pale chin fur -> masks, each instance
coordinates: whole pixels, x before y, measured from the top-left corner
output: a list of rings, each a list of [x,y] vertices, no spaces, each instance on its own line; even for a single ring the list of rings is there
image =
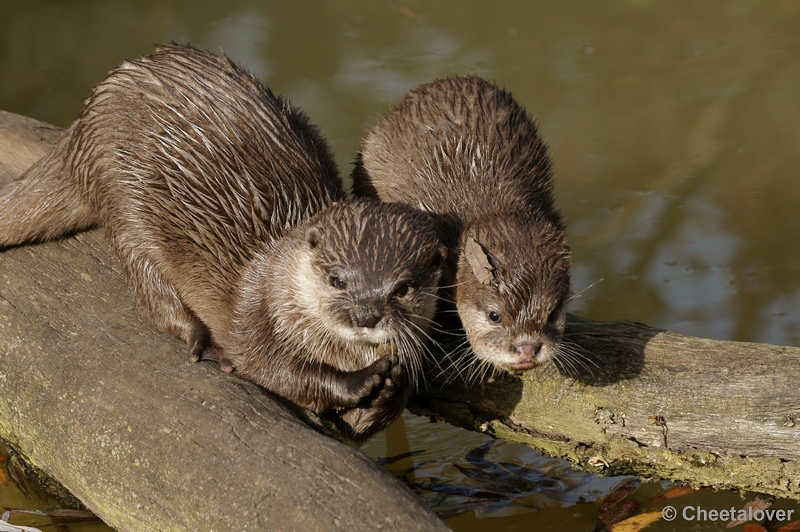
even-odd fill
[[[374,346],[390,342],[395,340],[396,335],[390,332],[374,328],[357,328],[342,326],[336,327],[333,332],[343,340],[347,342],[355,342],[367,345]]]

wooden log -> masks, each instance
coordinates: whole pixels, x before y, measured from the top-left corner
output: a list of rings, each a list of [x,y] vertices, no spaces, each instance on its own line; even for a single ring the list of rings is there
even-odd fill
[[[524,374],[466,387],[461,381],[433,388],[417,405],[465,427],[485,431],[502,438],[524,442],[590,471],[660,477],[702,486],[729,487],[800,499],[800,348],[693,338],[627,321],[600,323],[569,315],[565,341],[585,358],[563,365],[567,371],[560,373],[552,366],[542,366]]]
[[[219,530],[448,530],[409,490],[359,452],[309,428],[291,410],[257,386],[220,372],[213,363],[190,364],[186,345],[149,325],[134,309],[133,296],[99,231],[90,231],[66,240],[0,251],[0,437],[10,442],[28,461],[56,479],[109,524],[120,531]],[[0,111],[0,185],[20,173],[45,152],[58,134],[58,128]]]

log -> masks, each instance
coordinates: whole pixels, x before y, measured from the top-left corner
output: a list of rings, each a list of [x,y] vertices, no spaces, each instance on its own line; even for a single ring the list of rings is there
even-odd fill
[[[186,345],[151,326],[135,309],[133,295],[99,231],[89,231],[61,241],[0,251],[0,435],[31,463],[56,479],[108,524],[120,531],[219,530],[448,530],[413,493],[361,453],[308,427],[293,411],[259,387],[219,371],[213,363],[190,364]],[[0,184],[21,173],[46,151],[60,131],[54,127],[0,111]]]
[[[424,398],[417,398],[414,411],[431,412],[466,428],[482,430],[500,438],[527,443],[553,457],[562,458],[583,469],[612,475],[628,474],[669,479],[694,485],[748,490],[800,500],[800,348],[693,338],[628,321],[597,322],[570,315],[565,335],[566,343],[582,356],[558,371],[552,366],[543,366],[523,374],[472,385],[457,382],[435,385]]]

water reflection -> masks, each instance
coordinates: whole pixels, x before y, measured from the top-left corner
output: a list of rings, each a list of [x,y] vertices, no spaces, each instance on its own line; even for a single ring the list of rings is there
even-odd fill
[[[796,344],[800,335],[800,321],[798,317],[800,313],[800,291],[794,293],[780,296],[760,309],[758,319],[758,334],[757,341],[782,345]]]
[[[214,53],[224,53],[230,57],[236,58],[237,62],[259,78],[263,80],[267,80],[271,70],[271,65],[264,52],[269,41],[271,25],[265,14],[259,10],[251,9],[230,14],[212,25],[212,29],[205,41],[214,43],[218,43],[219,49],[209,49]]]
[[[354,41],[342,51],[341,58],[342,63],[335,79],[340,88],[354,97],[365,97],[374,102],[398,102],[407,91],[416,86],[441,76],[443,64],[454,73],[483,73],[475,66],[490,61],[490,53],[486,50],[468,46],[442,28],[420,27],[411,30],[398,42],[389,47],[374,49],[365,47],[363,41]]]
[[[717,338],[731,337],[735,330],[737,318],[733,301],[737,292],[729,265],[744,245],[742,240],[729,233],[724,212],[705,198],[700,198],[687,204],[684,210],[684,219],[673,235],[661,242],[646,269],[646,278],[660,298],[664,306],[656,318],[668,328],[681,330],[688,334],[711,336]],[[675,316],[684,316],[680,321],[675,321]]]
[[[386,467],[391,473],[405,482],[443,518],[450,519],[469,511],[480,517],[501,517],[528,513],[545,508],[565,507],[595,501],[632,478],[627,476],[609,477],[598,477],[589,473],[576,471],[560,460],[552,459],[525,445],[495,440],[487,435],[462,430],[445,423],[433,423],[426,417],[410,415],[407,411],[398,421],[360,447],[362,451]],[[406,442],[398,450],[397,441]]]

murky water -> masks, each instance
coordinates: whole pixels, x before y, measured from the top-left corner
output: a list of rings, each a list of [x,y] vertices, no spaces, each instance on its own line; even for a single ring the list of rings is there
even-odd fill
[[[306,4],[258,1],[210,2],[0,2],[0,108],[65,126],[76,116],[91,86],[122,59],[150,53],[154,43],[175,40],[226,53],[306,110],[331,142],[342,172],[347,174],[365,128],[415,85],[452,74],[478,73],[506,87],[536,116],[553,154],[558,205],[564,214],[574,255],[575,312],[600,320],[628,318],[691,335],[800,346],[800,187],[800,3],[789,0],[734,0],[727,2],[584,1],[540,2],[371,2],[361,1]],[[572,506],[553,519],[569,519]]]

